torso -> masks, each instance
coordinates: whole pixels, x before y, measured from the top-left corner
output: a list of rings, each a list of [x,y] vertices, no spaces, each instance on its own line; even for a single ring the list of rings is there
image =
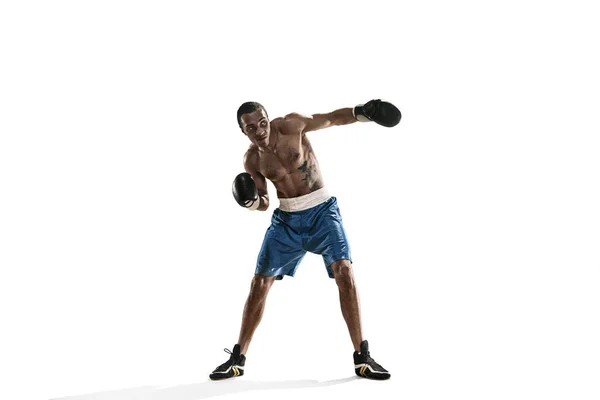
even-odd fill
[[[324,184],[318,162],[308,138],[300,132],[286,131],[286,126],[280,117],[271,121],[271,135],[275,143],[273,151],[261,151],[253,144],[248,151],[258,153],[259,163],[259,172],[273,183],[276,189],[278,198],[289,198],[305,195],[323,187]]]

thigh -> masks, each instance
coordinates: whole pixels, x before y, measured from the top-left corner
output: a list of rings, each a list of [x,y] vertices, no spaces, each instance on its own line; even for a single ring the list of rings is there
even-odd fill
[[[305,241],[304,248],[308,251],[322,255],[329,276],[333,279],[333,273],[330,266],[336,261],[341,260],[347,260],[351,263],[351,256],[350,245],[343,224],[341,215],[335,197],[312,222],[308,237]]]
[[[267,230],[258,256],[256,269],[255,273],[266,276],[275,276],[280,280],[285,275],[293,276],[300,262],[306,253],[306,251],[302,246],[302,236],[294,227],[285,221],[278,218],[274,215],[271,225]]]
[[[322,254],[329,250],[339,253],[345,248],[349,248],[348,239],[343,224],[342,218],[334,196],[330,201],[326,202],[310,221],[310,225],[303,243],[304,248],[308,251],[318,254]]]

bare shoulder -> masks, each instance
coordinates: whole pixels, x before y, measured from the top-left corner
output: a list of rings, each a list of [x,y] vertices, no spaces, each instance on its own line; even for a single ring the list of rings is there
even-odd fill
[[[311,117],[312,116],[303,114],[296,112],[292,112],[283,117],[285,118],[283,119],[289,120],[293,120],[311,118]]]
[[[296,124],[305,124],[307,120],[313,119],[311,115],[307,115],[295,112],[292,112],[283,117],[283,120],[287,123]]]
[[[285,116],[272,121],[280,120],[277,122],[279,130],[282,134],[294,134],[299,133],[303,131],[306,124],[306,120],[312,117],[295,112],[291,112]]]
[[[246,170],[258,170],[259,160],[259,155],[258,148],[255,144],[251,144],[248,149],[244,156],[243,160],[244,166]]]

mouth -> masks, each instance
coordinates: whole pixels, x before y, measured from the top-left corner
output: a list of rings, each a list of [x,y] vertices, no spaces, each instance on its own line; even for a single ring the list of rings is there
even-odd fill
[[[267,136],[268,135],[260,135],[262,136],[257,136],[257,140],[259,141],[263,141],[266,140]]]

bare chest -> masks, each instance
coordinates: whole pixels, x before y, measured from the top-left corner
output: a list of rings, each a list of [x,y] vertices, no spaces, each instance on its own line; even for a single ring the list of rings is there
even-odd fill
[[[280,141],[277,147],[273,152],[267,153],[263,153],[260,158],[260,172],[268,179],[275,182],[290,174],[298,171],[302,166],[305,161],[305,157],[308,150],[303,144],[301,140],[289,140]]]

